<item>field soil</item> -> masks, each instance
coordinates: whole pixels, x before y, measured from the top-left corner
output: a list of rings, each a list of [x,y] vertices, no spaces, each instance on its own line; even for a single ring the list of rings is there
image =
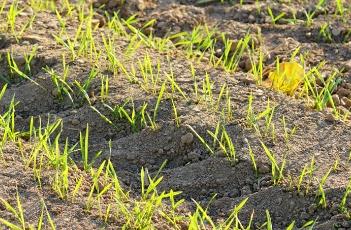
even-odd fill
[[[68,140],[70,144],[79,143],[79,134],[89,126],[89,140],[91,157],[101,149],[101,156],[95,161],[97,168],[104,159],[110,159],[124,188],[136,199],[141,190],[140,171],[142,167],[151,175],[156,175],[165,161],[160,174],[163,178],[157,189],[161,192],[170,190],[183,191],[178,197],[186,199],[181,212],[185,214],[196,209],[193,199],[209,209],[209,214],[217,221],[224,220],[236,205],[246,198],[247,202],[240,212],[239,217],[243,224],[248,224],[251,214],[254,222],[252,229],[256,229],[266,221],[266,209],[270,214],[274,229],[285,229],[293,220],[300,229],[308,221],[315,220],[314,229],[351,229],[351,220],[339,208],[340,202],[350,182],[351,172],[351,125],[349,119],[339,120],[334,118],[330,109],[318,111],[305,99],[287,95],[256,84],[250,77],[248,58],[244,56],[236,72],[229,72],[209,64],[206,57],[200,61],[189,59],[181,48],[165,52],[142,45],[131,55],[126,55],[125,49],[129,49],[129,40],[122,36],[115,40],[115,49],[119,59],[127,66],[149,56],[153,66],[160,66],[160,73],[168,73],[171,67],[176,81],[187,97],[179,95],[174,98],[177,107],[180,124],[176,125],[171,99],[165,99],[160,102],[157,117],[157,131],[147,127],[134,131],[126,120],[115,119],[107,107],[133,101],[135,108],[141,108],[145,102],[149,108],[155,108],[159,93],[148,93],[139,85],[128,80],[122,71],[114,74],[108,68],[107,60],[100,62],[98,67],[109,79],[109,94],[103,103],[100,99],[100,80],[94,80],[88,92],[92,105],[88,104],[82,96],[72,94],[76,103],[72,103],[69,97],[57,98],[58,92],[48,73],[42,68],[47,67],[59,73],[63,72],[62,55],[66,57],[69,68],[68,83],[83,82],[96,66],[85,56],[70,62],[68,49],[58,44],[53,34],[57,34],[61,27],[54,12],[39,12],[32,25],[17,42],[14,36],[6,31],[0,32],[0,85],[9,84],[0,104],[3,112],[14,97],[17,103],[15,121],[16,131],[27,131],[32,117],[36,126],[62,118],[61,142]],[[305,26],[305,12],[315,5],[310,1],[285,3],[274,1],[243,1],[242,6],[237,0],[230,3],[211,2],[199,3],[192,0],[163,0],[159,1],[127,0],[122,6],[119,1],[95,1],[91,3],[96,13],[94,18],[99,27],[95,33],[109,33],[105,11],[112,13],[119,10],[121,17],[126,19],[135,14],[139,19],[136,28],[153,19],[157,20],[145,33],[152,33],[159,38],[183,31],[191,32],[197,25],[205,25],[219,32],[225,32],[231,40],[237,41],[250,31],[254,41],[266,54],[265,66],[273,67],[277,57],[287,61],[298,46],[301,53],[308,52],[305,58],[306,66],[314,66],[324,60],[323,74],[331,74],[335,68],[340,69],[341,83],[333,95],[351,100],[351,16],[349,11],[342,18],[335,18],[332,4],[324,13],[317,14],[311,26]],[[83,198],[71,201],[59,199],[48,185],[53,172],[47,171],[43,176],[43,185],[40,189],[29,168],[21,161],[21,152],[30,149],[31,142],[23,138],[24,148],[8,143],[3,151],[4,159],[0,166],[0,198],[16,202],[14,194],[18,191],[28,221],[35,223],[41,211],[41,200],[45,201],[48,210],[58,229],[117,229],[118,220],[107,223],[100,219],[98,211],[85,212]],[[217,147],[212,155],[189,127],[193,129],[209,143],[213,139],[206,130],[214,131],[221,118],[218,111],[207,103],[198,100],[193,91],[194,83],[191,69],[193,65],[200,86],[206,74],[211,77],[213,98],[219,98],[221,87],[226,83],[231,97],[232,118],[226,123],[226,130],[234,142],[237,161],[232,163]],[[268,104],[276,107],[271,121],[275,128],[275,134],[259,134],[246,123],[250,95],[253,96],[252,108],[257,113],[264,110]],[[24,54],[29,53],[36,46],[37,51],[31,63],[31,77],[38,85],[28,80],[7,80],[11,73],[6,56],[9,51],[21,69],[25,63]],[[263,7],[269,4],[275,14],[296,12],[296,25],[281,20],[273,26],[266,10],[257,11],[258,4]],[[261,143],[265,144],[280,164],[285,161],[284,178],[275,184],[271,173],[272,165]],[[307,176],[300,191],[296,189],[302,170],[314,162],[313,176]],[[319,206],[318,186],[323,177],[331,171],[323,187],[327,202],[326,207]],[[320,26],[330,21],[332,41],[325,41],[319,34]],[[67,33],[73,36],[78,26],[77,18],[73,17],[66,21]],[[33,12],[28,6],[18,17],[18,24],[25,23]],[[11,218],[10,214],[0,205],[0,218]],[[339,111],[350,111],[351,105],[340,102]],[[90,192],[88,186],[80,191],[78,197],[83,197]],[[155,228],[162,229],[173,229],[161,221]],[[253,167],[250,150],[254,153],[257,166],[257,173]],[[286,142],[285,133],[294,129],[295,133]],[[79,166],[74,176],[78,178],[85,173]],[[80,166],[80,153],[71,156]],[[101,114],[113,121],[114,126],[102,118]],[[96,44],[103,44],[102,38],[96,36]],[[223,53],[223,47],[219,44],[216,50]],[[348,197],[346,204],[351,210],[351,201]],[[264,130],[264,120],[257,124]]]

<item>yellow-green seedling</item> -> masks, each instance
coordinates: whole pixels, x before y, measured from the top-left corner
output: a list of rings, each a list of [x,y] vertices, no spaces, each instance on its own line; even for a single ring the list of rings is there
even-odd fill
[[[103,102],[108,98],[109,94],[109,77],[104,75],[102,76],[101,77],[101,82],[100,93],[101,101]]]
[[[295,228],[295,221],[291,222],[287,227],[286,230],[294,230]]]
[[[191,77],[192,75],[193,83],[193,89],[195,96],[195,97],[198,101],[200,100],[199,93],[198,84],[197,80],[196,71],[192,63],[190,63]]]
[[[214,150],[206,143],[205,139],[200,136],[190,125],[186,125],[194,134],[206,148],[211,154],[214,154]]]
[[[347,206],[347,202],[349,198],[349,194],[351,193],[351,178],[349,178],[349,181],[347,185],[344,193],[339,206],[340,211],[349,215],[349,217],[351,217],[351,213],[348,209]]]
[[[196,209],[193,213],[189,215],[188,220],[189,218],[189,223],[188,230],[208,229],[225,230],[233,229],[248,230],[252,228],[253,212],[248,222],[246,227],[242,224],[239,218],[239,214],[241,210],[245,205],[248,199],[247,197],[246,199],[242,200],[239,204],[235,206],[227,219],[223,223],[217,224],[215,222],[208,214],[208,206],[204,209],[197,201],[193,201],[196,205]]]
[[[310,220],[303,224],[304,225],[300,228],[310,230],[316,229],[313,227],[316,225],[318,217],[317,218],[316,220]]]
[[[223,229],[227,230],[232,229],[237,229],[248,230],[252,228],[253,221],[254,217],[254,210],[251,214],[246,227],[242,224],[239,218],[239,214],[241,210],[242,209],[243,209],[245,205],[248,200],[248,198],[244,198],[237,206],[236,204],[229,216],[224,222],[224,223],[219,225],[217,228],[218,229]]]
[[[224,125],[220,124],[220,122],[219,121],[216,128],[214,133],[208,130],[207,129],[207,133],[213,138],[213,148],[211,149],[215,149],[216,145],[217,142],[218,144],[220,149],[224,154],[230,162],[235,163],[237,162],[235,146]]]
[[[282,163],[279,165],[275,156],[274,155],[262,141],[261,140],[261,144],[267,156],[271,163],[271,171],[274,184],[277,184],[284,176],[283,172],[284,172],[286,161],[287,160],[283,159]]]
[[[154,67],[152,63],[150,55],[147,53],[144,57],[142,62],[139,58],[138,61],[139,71],[141,74],[143,82],[140,82],[140,86],[147,92],[151,89],[153,94],[156,94],[157,88],[158,82],[159,84],[160,66],[160,61],[161,60],[157,59],[156,72],[155,74]]]
[[[320,63],[319,65],[313,68],[306,74],[304,82],[303,90],[301,94],[307,98],[307,100],[312,100],[314,106],[318,111],[322,110],[326,107],[329,102],[333,109],[335,114],[338,115],[338,110],[337,112],[336,107],[332,98],[333,93],[337,87],[341,82],[341,78],[339,78],[340,71],[336,70],[329,76],[325,79],[321,76],[323,76],[319,69],[324,66],[324,63]],[[318,79],[323,82],[323,88],[319,89],[317,82]]]
[[[332,34],[329,23],[328,24],[327,22],[323,24],[320,28],[319,33],[319,37],[320,37],[326,42],[331,42],[333,41]]]
[[[341,16],[345,15],[344,14],[347,10],[344,5],[344,1],[342,0],[335,0],[336,6],[336,10],[335,14],[337,14]]]
[[[85,134],[81,132],[80,133],[80,142],[79,140],[80,145],[80,149],[82,160],[83,169],[86,171],[90,170],[94,163],[97,158],[101,155],[102,151],[98,151],[93,158],[89,162],[89,125],[87,124],[85,132]]]
[[[208,73],[206,73],[204,78],[202,84],[203,100],[206,101],[211,105],[213,104],[213,93],[212,91],[214,87],[214,83],[210,78],[210,77]]]
[[[18,230],[37,229],[39,230],[43,228],[44,224],[44,209],[46,212],[46,216],[48,224],[47,228],[48,227],[50,227],[50,229],[54,230],[57,228],[56,227],[44,202],[44,201],[40,202],[42,203],[42,207],[40,216],[38,217],[38,221],[36,225],[37,226],[34,226],[26,221],[25,216],[25,210],[23,209],[20,197],[18,191],[16,193],[16,206],[12,205],[7,201],[4,199],[0,197],[0,202],[7,211],[11,213],[16,220],[16,222],[14,222],[7,220],[2,217],[0,217],[0,223],[7,227],[9,229],[14,230]]]
[[[8,1],[9,0],[3,0],[3,2],[0,7],[0,14],[1,16],[3,12]]]
[[[36,85],[42,88],[44,88],[40,85],[34,80],[29,77],[27,73],[26,73],[21,70],[20,69],[16,63],[12,54],[13,53],[7,52],[7,61],[9,65],[11,73],[11,74],[16,75],[22,78],[30,81]],[[33,57],[31,59],[30,56],[27,56],[26,59],[27,60],[29,61],[29,63],[27,62],[25,63],[29,65],[31,60]],[[26,65],[27,69],[29,67]],[[30,59],[30,61],[28,60]],[[30,70],[30,67],[29,68]]]
[[[228,39],[223,35],[222,40],[223,38],[224,48],[224,52],[222,56],[220,57],[218,63],[214,66],[216,66],[220,63],[222,64],[223,68],[227,71],[231,72],[235,72],[245,51],[249,46],[249,42],[250,42],[252,38],[250,34],[246,34],[245,37],[241,38],[238,42],[234,43],[235,42],[229,39]],[[232,51],[234,46],[235,46],[234,51]]]
[[[168,212],[168,210],[163,211],[162,209],[160,212],[161,216],[173,227],[178,230],[180,230],[179,224],[178,223],[185,220],[185,217],[182,216],[176,213],[181,206],[184,202],[185,201],[184,199],[180,199],[177,201],[176,201],[175,197],[181,193],[170,190],[169,195],[170,204],[171,208]]]
[[[86,209],[89,211],[93,208],[94,204],[98,201],[97,198],[97,196],[94,196],[94,193],[100,193],[100,187],[98,183],[99,179],[102,175],[103,171],[105,167],[106,161],[104,160],[96,171],[94,168],[90,168],[90,175],[92,178],[92,182],[88,197],[87,196],[86,205]],[[106,192],[105,190],[103,187],[103,191]]]
[[[249,57],[251,65],[251,72],[254,77],[254,81],[255,80],[257,84],[261,84],[263,79],[264,63],[263,65],[264,59],[264,54],[261,48],[256,51],[255,52],[254,44],[253,44],[251,49],[247,49],[249,50]]]
[[[132,132],[136,132],[140,130],[149,125],[152,121],[148,115],[147,111],[148,103],[144,102],[140,108],[136,110],[133,100],[128,100],[121,105],[119,105],[111,106],[107,104],[103,105],[110,111],[113,118],[125,120],[129,123],[132,129]],[[115,124],[108,118],[104,115],[102,114],[95,108],[94,110],[108,123],[112,125],[116,128],[117,128]],[[130,104],[131,106],[130,110],[125,107]]]
[[[156,103],[154,110],[153,116],[152,119],[153,124],[156,124],[156,121],[159,107],[163,97],[163,95],[166,89],[167,80],[165,80],[162,85],[160,89]]]
[[[8,28],[15,38],[18,43],[19,41],[19,40],[27,29],[31,27],[36,17],[36,13],[34,13],[26,23],[22,26],[21,26],[19,31],[16,30],[19,24],[18,20],[17,19],[19,15],[24,9],[19,9],[18,2],[20,1],[17,0],[13,1],[12,2],[7,13],[7,18],[6,23]],[[5,2],[1,5],[0,12],[3,12],[5,5],[7,1],[3,1]]]
[[[308,27],[312,26],[313,22],[313,19],[316,13],[316,11],[308,11],[310,12],[305,11],[304,12],[306,19],[305,23],[307,27]]]
[[[19,223],[20,224],[15,224],[8,221],[2,218],[0,218],[0,222],[11,229],[21,230],[25,230],[26,228],[26,222],[24,217],[24,213],[18,191],[17,190],[16,197],[16,203],[17,207],[14,207],[8,202],[2,198],[0,198],[0,201],[7,211],[11,212],[15,217]]]
[[[178,82],[176,82],[174,77],[172,67],[171,69],[171,73],[169,74],[165,73],[165,74],[167,78],[170,81],[171,85],[171,90],[173,95],[176,91],[177,90],[184,99],[187,99],[187,97],[183,90],[180,88],[179,84],[176,83]]]
[[[106,13],[105,13],[108,20],[107,22],[107,26],[108,28],[113,30],[115,35],[125,37],[129,38],[128,37],[129,35],[127,31],[125,26],[124,26],[123,22],[120,18],[118,14],[118,12],[113,12],[113,16],[109,15],[107,11]],[[134,15],[130,17],[130,18],[134,17],[132,18],[136,17]],[[125,20],[128,21],[130,21],[130,19]]]
[[[101,36],[104,46],[104,50],[106,54],[107,58],[108,62],[109,60],[109,64],[108,66],[109,70],[113,71],[114,75],[117,75],[119,69],[121,65],[120,61],[117,59],[116,54],[114,49],[114,45],[113,41],[110,36],[105,37],[105,36],[103,33]],[[125,69],[124,72],[127,72]]]
[[[74,102],[73,97],[74,90],[71,87],[67,80],[69,72],[68,66],[67,66],[65,67],[62,75],[59,75],[54,69],[47,67],[44,68],[44,69],[50,76],[53,83],[55,87],[55,91],[54,96],[56,96],[60,101],[64,100],[64,96],[68,96],[73,105]]]
[[[56,17],[58,21],[61,28],[61,30],[59,34],[61,36],[66,33],[66,21],[67,19],[63,17],[62,16],[58,10],[56,8]]]
[[[58,139],[61,132],[62,126],[62,120],[58,119],[53,122],[50,122],[50,115],[49,117],[46,126],[42,128],[42,121],[39,116],[39,123],[38,127],[34,127],[31,119],[31,135],[33,140],[35,139],[34,145],[30,152],[29,156],[25,160],[26,166],[32,168],[34,174],[40,185],[41,185],[41,175],[43,168],[45,162],[49,162],[49,166],[54,166],[58,167],[60,163],[60,159],[62,159],[60,154],[59,149]],[[56,148],[55,144],[51,144],[51,138],[54,133],[58,133],[56,137]]]
[[[253,106],[253,97],[252,93],[251,93],[248,98],[248,105],[246,115],[246,121],[248,125],[250,128],[255,126],[256,122],[255,113],[254,115]]]
[[[56,4],[56,2],[52,0],[32,0],[28,1],[29,6],[33,9],[33,11],[37,13],[40,12],[45,11],[49,11],[53,13],[55,13],[56,9],[57,9]]]
[[[204,54],[212,45],[214,41],[213,39],[214,31],[210,31],[208,27],[206,26],[196,26],[190,33],[186,32],[181,32],[177,34],[170,37],[171,40],[178,40],[175,44],[176,47],[182,47],[185,49],[188,58],[192,58],[198,54],[199,58],[200,61],[204,55]]]
[[[140,36],[137,36],[142,32],[136,32],[139,34],[135,34],[130,38],[129,43],[124,53],[126,56],[127,57],[132,57],[138,49],[139,48],[140,48],[143,43],[143,40],[140,39]]]
[[[68,0],[63,0],[63,8],[62,10],[67,13],[66,14],[65,16],[67,17],[71,17],[74,9],[75,9],[75,6]],[[82,8],[81,6],[79,9]]]
[[[174,119],[175,123],[178,128],[180,127],[180,121],[181,123],[180,119],[177,109],[176,105],[173,98],[172,96],[171,101],[174,115]]]
[[[37,51],[37,46],[33,46],[33,47],[28,55],[27,53],[24,54],[25,62],[24,72],[29,75],[31,75],[32,74],[31,63],[33,59],[36,55]]]
[[[88,91],[91,87],[92,82],[96,77],[97,79],[97,77],[99,73],[99,69],[95,68],[92,68],[89,73],[88,77],[84,82],[82,86],[85,91]]]
[[[232,102],[231,103],[232,98],[231,95],[232,95],[230,91],[229,87],[226,87],[225,98],[225,107],[222,112],[223,116],[224,116],[226,121],[231,121],[233,119]]]
[[[318,199],[318,203],[321,207],[326,208],[327,206],[327,202],[325,192],[323,186],[325,185],[326,181],[333,169],[333,167],[331,167],[322,178],[318,185],[318,190],[316,194],[316,198]]]
[[[290,143],[289,142],[289,141],[293,135],[295,135],[297,128],[295,125],[292,129],[290,129],[288,128],[286,122],[286,121],[284,114],[281,120],[283,126],[284,134],[284,139],[286,144]]]
[[[84,178],[82,175],[79,179],[75,180],[74,186],[73,190],[72,190],[70,195],[73,200],[77,195],[82,185]]]
[[[269,7],[268,6],[267,11],[271,19],[272,24],[274,25],[281,19],[285,16],[285,12],[283,12],[275,16],[271,8]]]
[[[261,226],[264,227],[268,230],[273,230],[272,220],[270,215],[269,210],[266,209],[265,211],[266,213],[266,222]]]
[[[296,25],[298,21],[297,19],[297,15],[296,17],[297,13],[297,10],[295,9],[291,9],[292,18],[283,18],[282,21],[285,21],[290,24],[295,25]]]
[[[269,99],[268,99],[266,107],[263,111],[256,114],[253,110],[253,96],[251,93],[248,98],[248,105],[246,113],[246,122],[249,128],[254,128],[256,132],[259,136],[263,136],[262,135],[258,122],[262,119],[263,119],[265,120],[264,125],[265,125],[264,134],[267,135],[271,133],[273,141],[274,139],[275,141],[275,127],[273,123],[272,122],[274,114],[275,108],[276,107],[271,107]]]
[[[190,221],[189,225],[189,229],[206,229],[206,226],[210,226],[211,229],[216,229],[215,223],[214,222],[210,216],[208,214],[208,206],[204,209],[198,202],[194,201],[193,201],[196,205],[197,208],[193,214],[189,216]]]
[[[109,159],[106,166],[106,170],[105,174],[109,176],[112,181],[113,185],[113,189],[114,191],[113,193],[114,199],[119,200],[128,200],[128,194],[124,192],[124,191],[121,185],[117,176],[116,170],[115,170],[113,165],[111,161]]]
[[[2,127],[2,133],[0,145],[0,158],[2,158],[3,154],[3,148],[9,139],[11,141],[16,141],[20,133],[19,132],[15,130],[15,108],[18,103],[19,102],[15,102],[14,97],[13,97],[6,111],[1,115],[0,116],[0,127]],[[2,89],[0,93],[0,99],[2,98],[6,90],[6,84]]]
[[[317,4],[315,5],[316,7],[316,9],[322,9],[324,6],[325,8],[325,6],[327,2],[327,0],[319,0]]]
[[[158,192],[157,189],[158,185],[162,182],[162,177],[151,177],[146,169],[142,168],[140,175],[141,185],[141,196],[140,200],[133,202],[132,206],[126,209],[122,207],[122,212],[124,216],[125,223],[123,227],[125,229],[148,229],[152,228],[153,224],[153,218],[158,211],[162,204],[171,197],[177,196],[181,193],[172,191],[168,192]],[[148,185],[145,184],[148,183]]]
[[[246,144],[247,142],[249,154],[253,168],[256,174],[258,173],[257,165],[256,163],[255,156],[251,147],[247,139],[245,137]]]
[[[65,145],[65,152],[63,156],[61,156],[65,159],[60,161],[64,164],[61,167],[56,169],[55,175],[52,183],[52,187],[53,189],[58,195],[61,199],[67,199],[68,192],[69,186],[69,181],[68,176],[69,170],[67,164],[67,160],[68,158],[66,150],[67,148]],[[66,144],[67,146],[67,141]]]
[[[305,177],[308,175],[308,170],[310,169],[308,164],[306,164],[303,168],[302,172],[300,174],[297,185],[297,191],[300,192],[301,190],[301,186]]]
[[[226,90],[228,90],[228,88],[226,84],[223,84],[218,95],[217,102],[215,103],[215,107],[217,111],[220,109],[220,106],[222,98],[223,97]]]
[[[92,8],[90,8],[88,13],[85,17],[82,7],[78,15],[80,23],[77,28],[73,38],[66,31],[62,31],[57,35],[53,34],[54,37],[57,43],[63,46],[69,50],[71,55],[71,59],[74,60],[80,56],[89,58],[91,62],[95,62],[100,58],[101,52],[98,52],[96,45],[95,38],[95,32],[98,25],[94,27],[92,22],[93,14],[94,14]]]

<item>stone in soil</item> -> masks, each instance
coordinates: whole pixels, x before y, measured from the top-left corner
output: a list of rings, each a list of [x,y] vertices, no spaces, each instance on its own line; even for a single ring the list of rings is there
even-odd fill
[[[188,133],[184,135],[181,137],[181,145],[186,146],[184,145],[189,145],[193,143],[194,137],[192,133]]]

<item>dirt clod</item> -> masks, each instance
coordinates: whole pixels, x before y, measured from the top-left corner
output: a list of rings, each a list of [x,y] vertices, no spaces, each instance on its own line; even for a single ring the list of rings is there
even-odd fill
[[[194,137],[192,133],[188,133],[184,135],[181,137],[181,145],[183,145],[183,146],[192,144],[194,140]]]

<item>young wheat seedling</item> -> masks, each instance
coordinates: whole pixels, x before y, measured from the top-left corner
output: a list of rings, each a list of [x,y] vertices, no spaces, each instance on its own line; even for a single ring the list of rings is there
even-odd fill
[[[318,185],[318,193],[316,195],[317,198],[319,198],[318,204],[325,208],[327,207],[327,202],[325,192],[323,187],[326,181],[333,169],[333,167],[332,166],[322,178]]]
[[[270,161],[272,166],[271,167],[272,175],[274,184],[278,183],[283,177],[283,171],[285,167],[285,162],[286,164],[285,158],[283,161],[280,166],[279,166],[277,161],[275,157],[263,142],[261,140],[261,144],[266,154]]]
[[[283,12],[276,16],[273,14],[273,12],[269,6],[267,9],[267,11],[271,19],[272,24],[274,25],[281,19],[285,16],[285,13]]]

